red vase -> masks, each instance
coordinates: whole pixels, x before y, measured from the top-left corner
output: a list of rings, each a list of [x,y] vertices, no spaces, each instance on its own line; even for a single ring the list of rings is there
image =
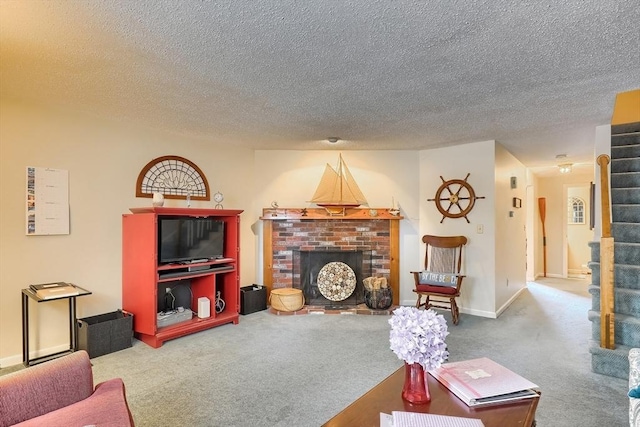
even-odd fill
[[[422,365],[415,363],[409,364],[405,362],[405,379],[401,397],[408,402],[414,404],[421,404],[429,402],[431,399],[428,386],[428,382],[426,377],[427,373],[423,369]]]

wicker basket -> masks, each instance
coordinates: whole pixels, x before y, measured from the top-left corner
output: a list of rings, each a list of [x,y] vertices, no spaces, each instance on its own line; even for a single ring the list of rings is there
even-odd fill
[[[277,289],[273,289],[270,294],[269,299],[270,304],[273,309],[278,311],[291,312],[299,310],[304,306],[304,297],[302,291],[303,290],[291,288],[281,288]]]

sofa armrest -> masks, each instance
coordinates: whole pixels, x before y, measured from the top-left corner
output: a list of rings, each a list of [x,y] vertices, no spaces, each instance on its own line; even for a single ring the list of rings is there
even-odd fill
[[[61,426],[70,427],[85,427],[89,426],[110,427],[132,427],[134,423],[127,404],[124,383],[120,378],[114,378],[97,385],[94,393],[89,397],[83,400],[55,411],[25,421],[14,427],[22,427]]]
[[[640,348],[632,348],[629,352],[629,390],[640,385]],[[629,410],[629,421],[631,427],[640,427],[640,399],[630,397]]]
[[[0,377],[0,427],[9,426],[50,412],[75,403],[87,398],[93,393],[93,378],[91,365],[88,354],[84,351],[77,351],[65,356]]]

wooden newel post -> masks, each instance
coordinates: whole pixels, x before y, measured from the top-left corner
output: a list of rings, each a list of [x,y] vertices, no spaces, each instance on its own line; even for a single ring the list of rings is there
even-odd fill
[[[602,236],[600,240],[600,324],[601,337],[600,344],[602,348],[615,349],[615,325],[614,302],[614,240],[611,236],[611,218],[609,198],[609,184],[608,165],[611,159],[606,155],[600,155],[597,159],[600,169],[601,204],[602,222]]]
[[[610,163],[610,157],[607,155],[601,155],[597,157],[597,162],[600,167],[600,177],[601,199],[602,230],[601,233],[602,237],[611,237],[611,222],[609,184],[608,164]]]

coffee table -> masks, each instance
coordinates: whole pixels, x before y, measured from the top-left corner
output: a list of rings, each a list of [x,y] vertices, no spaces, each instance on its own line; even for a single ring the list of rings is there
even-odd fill
[[[415,412],[481,419],[485,427],[493,427],[516,426],[531,427],[535,426],[535,412],[540,398],[536,397],[516,402],[480,408],[471,408],[453,394],[443,385],[430,375],[427,375],[431,400],[428,404],[416,405],[410,404],[402,399],[401,395],[405,374],[404,364],[397,370],[342,411],[325,423],[322,427],[343,427],[347,426],[370,427],[380,427],[380,412],[389,414],[393,411]]]

